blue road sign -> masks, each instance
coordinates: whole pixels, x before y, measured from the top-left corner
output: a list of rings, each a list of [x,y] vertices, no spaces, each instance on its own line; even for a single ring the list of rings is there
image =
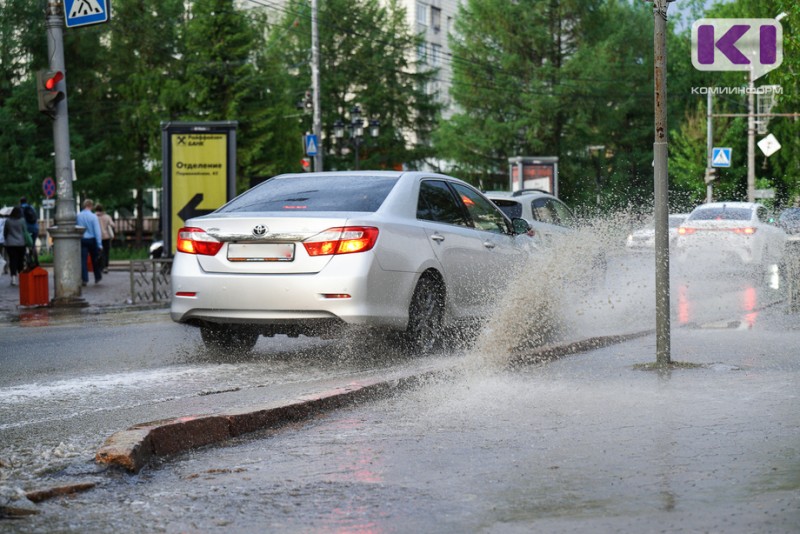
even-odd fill
[[[318,140],[316,134],[306,134],[304,141],[306,155],[311,156],[316,156],[318,152]]]
[[[64,0],[65,19],[66,27],[70,28],[75,27],[106,22],[110,19],[109,6],[109,0]]]
[[[731,155],[732,149],[728,147],[714,147],[712,150],[712,167],[731,167]]]

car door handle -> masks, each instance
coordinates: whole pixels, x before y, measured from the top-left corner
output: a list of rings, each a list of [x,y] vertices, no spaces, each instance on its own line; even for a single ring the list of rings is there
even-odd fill
[[[487,240],[488,241],[484,241],[483,244],[486,248],[491,249],[495,248],[496,244],[492,242]]]
[[[432,233],[431,238],[432,240],[440,242],[445,240],[445,237],[437,233],[433,234]]]

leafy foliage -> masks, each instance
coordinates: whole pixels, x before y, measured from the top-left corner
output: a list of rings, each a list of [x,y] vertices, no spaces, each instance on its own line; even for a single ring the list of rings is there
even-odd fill
[[[408,30],[405,11],[393,0],[384,6],[376,0],[327,0],[319,4],[320,68],[324,159],[325,169],[348,169],[354,165],[352,147],[344,142],[334,144],[333,126],[338,120],[348,121],[351,108],[358,105],[365,119],[380,121],[380,137],[376,140],[364,138],[364,145],[359,154],[362,168],[416,167],[433,153],[427,142],[440,106],[433,95],[426,93],[425,87],[433,79],[434,71],[411,61],[420,39]],[[292,75],[293,95],[301,102],[310,88],[309,46],[311,35],[309,6],[305,1],[294,1],[289,4],[279,30],[271,32],[272,39],[268,48]],[[306,130],[311,130],[311,117],[307,115],[303,121]]]

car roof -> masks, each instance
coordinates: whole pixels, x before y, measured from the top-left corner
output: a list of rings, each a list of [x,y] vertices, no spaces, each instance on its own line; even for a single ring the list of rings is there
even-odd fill
[[[508,200],[517,200],[521,202],[527,200],[544,197],[556,199],[558,198],[553,195],[544,191],[538,192],[527,192],[520,194],[514,194],[518,192],[498,191],[490,191],[483,193],[490,199],[494,198]]]
[[[753,202],[745,202],[734,201],[730,202],[715,202],[698,205],[694,210],[706,209],[710,209],[714,208],[717,209],[725,207],[734,208],[741,208],[754,209],[761,205],[757,203]]]

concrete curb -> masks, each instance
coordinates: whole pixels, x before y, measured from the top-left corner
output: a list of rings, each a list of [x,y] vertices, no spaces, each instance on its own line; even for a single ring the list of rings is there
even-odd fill
[[[296,399],[287,403],[278,403],[221,414],[188,416],[139,424],[110,436],[95,454],[96,463],[119,467],[131,473],[137,473],[154,458],[167,456],[227,440],[251,432],[276,428],[310,419],[315,416],[364,401],[371,400],[380,395],[410,387],[456,371],[452,368],[431,370],[389,379],[372,378],[357,381],[344,386]],[[652,333],[647,331],[624,335],[602,336],[565,344],[548,346],[523,354],[514,355],[510,363],[510,367],[542,363],[566,356],[628,341]]]
[[[387,392],[412,386],[439,375],[441,370],[429,371],[387,380],[377,379],[366,379],[316,394],[302,397],[288,403],[279,403],[222,414],[189,416],[140,424],[110,436],[96,453],[95,459],[98,463],[122,468],[131,473],[137,473],[155,457],[162,457],[223,441],[251,432],[273,428],[309,419],[314,416],[376,397]]]

